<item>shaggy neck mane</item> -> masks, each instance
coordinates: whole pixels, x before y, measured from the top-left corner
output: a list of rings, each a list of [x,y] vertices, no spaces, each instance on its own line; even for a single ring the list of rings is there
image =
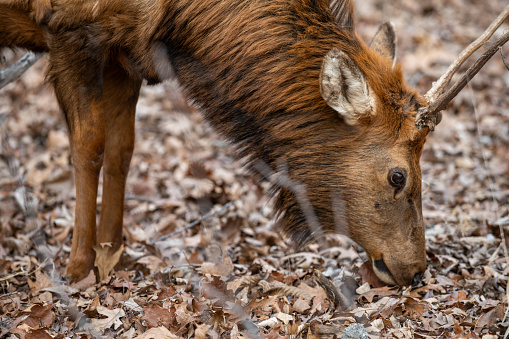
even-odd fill
[[[153,38],[157,41],[163,41],[168,47],[172,66],[189,97],[204,108],[206,117],[220,131],[236,143],[253,145],[252,137],[257,145],[261,138],[268,140],[288,129],[294,131],[302,124],[308,126],[325,121],[337,114],[325,104],[320,94],[318,80],[323,57],[333,46],[352,54],[358,54],[365,48],[353,32],[340,29],[332,16],[327,1],[296,0],[292,1],[248,1],[232,0],[192,1],[171,2],[160,26],[165,29]],[[275,157],[251,148],[250,155],[271,164]]]

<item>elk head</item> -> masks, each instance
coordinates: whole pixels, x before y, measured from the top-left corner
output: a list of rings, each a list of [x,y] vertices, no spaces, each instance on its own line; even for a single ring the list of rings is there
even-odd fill
[[[375,273],[385,283],[403,285],[419,282],[426,267],[425,243],[421,199],[421,175],[419,161],[426,136],[441,120],[441,112],[446,106],[502,45],[509,41],[509,32],[504,33],[448,91],[444,91],[452,76],[466,59],[476,50],[485,43],[509,15],[509,5],[481,36],[472,43],[459,57],[426,95],[422,96],[405,84],[398,65],[394,63],[395,53],[395,33],[390,23],[382,25],[370,45],[376,54],[371,56],[353,55],[337,50],[331,50],[324,59],[320,76],[320,91],[325,102],[338,113],[344,122],[342,135],[347,136],[341,147],[343,160],[339,167],[342,173],[336,195],[332,197],[332,205],[335,210],[336,229],[348,235],[366,251]]]
[[[418,109],[426,104],[424,98],[405,84],[399,66],[395,64],[395,34],[391,24],[387,23],[380,27],[365,57],[372,60],[362,60],[361,56],[350,56],[344,52],[333,49],[324,58],[320,76],[320,91],[325,102],[338,113],[344,122],[342,135],[347,136],[341,146],[343,159],[339,160],[343,178],[335,196],[332,191],[332,204],[344,222],[339,231],[345,232],[366,251],[375,273],[384,282],[390,284],[409,285],[419,281],[426,267],[425,243],[421,201],[421,175],[419,161],[427,131],[416,129],[415,118]],[[375,67],[363,66],[370,63]]]

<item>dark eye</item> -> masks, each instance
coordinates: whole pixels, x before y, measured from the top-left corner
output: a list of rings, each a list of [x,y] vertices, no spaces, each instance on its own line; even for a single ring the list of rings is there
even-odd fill
[[[406,175],[405,177],[406,172],[405,170],[398,168],[394,168],[389,171],[388,176],[388,180],[390,185],[394,187],[398,190],[402,189],[405,186],[406,182]]]

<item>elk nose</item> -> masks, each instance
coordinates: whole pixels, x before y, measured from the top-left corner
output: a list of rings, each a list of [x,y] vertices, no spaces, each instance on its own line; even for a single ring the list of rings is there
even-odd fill
[[[413,278],[412,282],[412,286],[414,287],[421,283],[422,279],[422,274],[420,273],[416,273]]]

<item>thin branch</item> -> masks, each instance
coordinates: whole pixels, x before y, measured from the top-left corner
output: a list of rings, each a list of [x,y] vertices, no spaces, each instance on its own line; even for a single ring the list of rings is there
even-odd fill
[[[234,204],[234,200],[224,205],[219,209],[215,211],[212,211],[206,214],[202,217],[196,220],[183,228],[159,238],[160,241],[167,239],[183,232],[195,226],[204,220],[219,213],[220,213]]]
[[[322,231],[322,229],[317,216],[309,199],[305,185],[295,180],[291,179],[288,175],[288,171],[285,163],[278,163],[278,173],[274,172],[265,162],[259,160],[255,162],[254,167],[270,182],[280,187],[290,190],[295,194],[298,203],[313,233],[318,234]]]
[[[432,132],[441,119],[441,115],[439,112],[445,109],[447,105],[466,85],[479,71],[486,63],[509,39],[509,31],[504,34],[480,57],[476,61],[452,87],[433,101],[428,103],[429,105],[420,109],[416,117],[415,123],[418,129],[428,126]]]
[[[500,48],[500,52],[502,59],[502,61],[509,72],[509,66],[506,62],[506,58],[503,53],[502,51],[502,47]]]
[[[1,299],[8,296],[14,295],[20,293],[20,291],[15,291],[13,292],[12,292],[0,295],[0,299]]]
[[[14,64],[6,69],[0,72],[0,89],[19,78],[22,74],[45,54],[39,53],[28,52],[19,60]]]
[[[509,4],[496,19],[492,23],[479,38],[478,38],[467,47],[449,67],[445,73],[441,76],[439,80],[434,83],[431,89],[427,92],[425,96],[428,102],[429,103],[435,101],[439,95],[441,95],[449,83],[453,76],[464,62],[468,58],[486,42],[509,16]]]
[[[124,201],[132,201],[149,202],[154,202],[158,199],[146,196],[130,195],[125,195]]]
[[[49,260],[45,258],[44,262],[39,265],[38,266],[38,267],[30,272],[17,272],[0,278],[0,282],[9,280],[10,279],[17,276],[28,276],[33,274],[42,269],[47,261]]]

